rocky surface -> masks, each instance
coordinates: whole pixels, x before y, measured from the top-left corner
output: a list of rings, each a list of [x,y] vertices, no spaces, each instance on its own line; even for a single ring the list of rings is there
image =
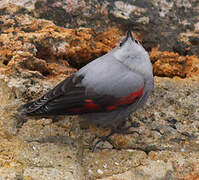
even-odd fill
[[[0,175],[1,179],[103,179],[199,179],[199,63],[197,43],[198,33],[198,2],[181,0],[173,2],[167,1],[119,1],[58,1],[40,1],[36,0],[14,1],[9,2],[2,0],[0,4],[0,103]],[[90,149],[100,136],[107,135],[109,131],[77,122],[79,117],[26,118],[20,116],[15,109],[23,103],[37,98],[82,66],[112,49],[124,33],[123,28],[127,23],[131,26],[137,38],[142,42],[149,52],[154,69],[155,81],[155,88],[145,107],[133,114],[127,123],[133,125],[132,130],[139,132],[129,135],[120,135],[116,134],[107,141],[99,144],[93,153]],[[82,10],[81,16],[77,14]],[[181,16],[182,12],[186,14]]]
[[[102,178],[109,179],[117,178],[136,179],[142,179],[146,178],[153,179],[171,179],[183,178],[185,179],[198,178],[199,165],[199,138],[198,99],[199,83],[195,79],[187,80],[155,77],[155,89],[144,109],[137,111],[129,122],[135,126],[131,129],[138,131],[139,135],[135,133],[131,135],[115,135],[107,142],[99,144],[94,153],[90,149],[99,136],[105,135],[105,131],[99,128],[91,127],[79,126],[77,117],[65,117],[57,119],[36,118],[30,118],[22,125],[23,119],[16,113],[16,109],[22,102],[26,96],[37,96],[44,92],[56,82],[49,82],[44,83],[45,80],[39,80],[33,76],[28,76],[29,82],[22,79],[5,78],[4,74],[1,77],[1,128],[1,160],[0,177],[16,177],[37,179],[38,175],[42,179],[53,179],[67,177],[71,179],[98,179]],[[33,86],[30,82],[34,82]],[[109,178],[106,176],[111,176],[115,175]],[[22,92],[27,91],[27,93]]]
[[[153,64],[153,70],[155,75],[162,77],[173,77],[178,76],[182,78],[189,77],[193,77],[198,75],[199,71],[199,66],[198,57],[194,56],[179,56],[179,54],[177,53],[164,51],[164,52],[154,50],[150,52],[150,58]]]
[[[149,50],[154,47],[159,47],[161,51],[167,51],[176,52],[182,55],[199,55],[198,45],[199,43],[199,12],[198,10],[199,4],[198,0],[178,0],[174,1],[160,0],[143,0],[139,1],[135,0],[118,0],[114,1],[112,0],[100,1],[94,0],[90,1],[84,0],[63,0],[59,1],[51,0],[9,0],[9,4],[7,0],[1,0],[0,5],[0,15],[12,15],[13,21],[15,21],[16,16],[21,15],[28,14],[33,17],[40,18],[52,21],[58,26],[70,28],[84,27],[89,28],[96,29],[96,31],[103,31],[109,27],[116,26],[121,29],[125,29],[129,27],[135,32],[140,33],[144,41],[144,46]]]

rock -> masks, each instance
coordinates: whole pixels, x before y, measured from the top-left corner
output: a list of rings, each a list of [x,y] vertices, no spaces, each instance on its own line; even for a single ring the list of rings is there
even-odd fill
[[[39,76],[46,76],[51,77],[55,75],[65,74],[69,75],[77,70],[73,68],[77,68],[106,53],[114,47],[121,37],[122,33],[119,29],[115,28],[110,29],[106,32],[94,34],[95,33],[91,29],[81,28],[77,30],[61,28],[46,20],[39,20],[27,15],[22,15],[17,17],[7,16],[2,16],[1,19],[4,32],[0,36],[0,43],[3,45],[0,51],[1,55],[0,63],[2,68],[6,67],[6,71],[12,73],[15,71],[20,72],[26,70],[37,72]],[[195,56],[181,56],[177,53],[169,52],[163,52],[156,50],[150,52],[150,57],[154,65],[154,75],[170,77],[178,76],[183,78],[187,76],[191,76],[198,73],[199,59]],[[137,38],[141,40],[140,34],[135,34]],[[25,18],[24,22],[21,21]]]
[[[99,148],[93,153],[87,148],[93,146],[92,139],[96,136],[103,136],[105,131],[85,128],[79,129],[76,117],[72,118],[66,117],[54,123],[52,118],[37,118],[28,118],[28,121],[19,128],[15,126],[16,121],[15,117],[16,107],[21,104],[21,100],[15,96],[18,88],[18,96],[22,98],[24,94],[19,91],[25,89],[22,84],[28,87],[27,91],[35,92],[35,95],[41,91],[45,91],[45,85],[50,87],[50,82],[43,84],[44,80],[29,76],[30,81],[24,81],[22,78],[15,81],[10,78],[0,80],[4,81],[1,105],[2,109],[1,114],[1,145],[2,153],[0,153],[3,160],[1,161],[3,169],[5,162],[9,168],[4,171],[12,174],[15,177],[30,177],[34,179],[37,175],[44,179],[53,173],[59,177],[68,176],[74,179],[79,179],[75,177],[84,177],[92,179],[101,178],[114,175],[114,178],[125,177],[131,177],[137,179],[147,178],[151,179],[197,177],[199,159],[198,148],[198,126],[198,92],[199,88],[198,83],[195,79],[189,78],[182,79],[176,78],[171,79],[159,77],[155,77],[155,88],[144,110],[140,110],[133,114],[129,123],[133,123],[136,126],[131,130],[136,130],[140,134],[124,135],[115,135],[108,140],[111,145],[107,144],[99,144]],[[30,84],[31,81],[39,83],[40,89],[32,87],[36,87]],[[31,92],[29,92],[26,96],[31,96]],[[13,167],[19,170],[12,170]]]
[[[9,16],[2,16],[1,20],[3,28],[3,32],[0,36],[0,44],[2,44],[0,52],[1,56],[0,63],[2,68],[8,66],[7,72],[10,70],[12,74],[13,69],[17,69],[19,73],[24,70],[38,71],[40,75],[47,76],[62,74],[70,74],[76,71],[70,67],[77,68],[104,54],[111,50],[119,40],[121,36],[121,32],[114,27],[106,32],[95,35],[91,29],[85,28],[81,28],[77,30],[71,29],[66,29],[55,26],[53,23],[45,20],[37,20],[27,15],[15,16],[17,17]],[[22,19],[25,21],[22,24]]]
[[[120,29],[126,29],[131,27],[134,32],[141,34],[145,48],[150,51],[154,47],[160,46],[160,51],[169,51],[178,53],[181,55],[199,55],[198,46],[199,33],[198,22],[198,17],[199,13],[198,10],[199,4],[197,0],[190,0],[186,1],[182,0],[172,1],[165,1],[157,0],[149,1],[145,0],[139,1],[127,1],[123,0],[113,1],[108,0],[106,1],[99,1],[95,0],[91,1],[80,0],[62,1],[56,2],[58,1],[44,0],[45,1],[36,0],[16,1],[12,0],[7,3],[7,0],[2,0],[0,4],[1,14],[2,15],[12,14],[12,21],[16,22],[14,14],[18,15],[29,14],[33,17],[40,18],[52,21],[58,26],[70,28],[84,27],[95,29],[98,31],[103,31],[109,27],[117,26]]]
[[[182,78],[193,76],[195,75],[198,76],[199,70],[199,58],[198,58],[195,56],[179,56],[179,54],[178,53],[168,52],[162,52],[154,50],[150,52],[150,58],[153,63],[153,70],[155,75],[160,76],[167,77],[171,77],[178,76]]]
[[[161,152],[151,152],[147,158],[143,159],[142,164],[143,165],[141,165],[123,173],[104,178],[98,178],[101,180],[113,180],[111,179],[118,180],[123,179],[127,180],[132,179],[149,179],[153,180],[160,179],[196,179],[199,177],[198,172],[199,172],[198,167],[198,152],[192,153],[178,153],[167,151],[163,151]],[[194,170],[190,170],[191,167],[194,167]],[[192,171],[192,173],[189,172]]]
[[[199,103],[199,74],[198,41],[198,1],[186,1],[179,0],[174,2],[157,0],[151,1],[96,1],[89,2],[81,0],[77,1],[41,1],[37,0],[13,1],[8,2],[3,0],[0,3],[0,88],[0,178],[5,179],[62,179],[176,179],[197,179],[199,175],[199,138]],[[111,50],[116,44],[124,33],[127,23],[133,30],[135,35],[150,53],[150,57],[154,67],[155,83],[155,88],[145,107],[132,114],[127,123],[132,125],[131,131],[138,131],[128,135],[115,134],[105,142],[100,143],[94,152],[89,151],[100,137],[109,134],[108,130],[79,123],[77,116],[30,118],[21,117],[17,112],[17,108],[22,104],[38,98],[62,80],[66,78],[87,63]]]
[[[1,154],[0,152],[1,159],[0,178],[12,178],[16,179],[18,176],[21,179],[35,178],[44,179],[51,177],[53,179],[67,177],[71,179],[82,179],[83,175],[83,171],[80,164],[78,152],[80,154],[79,141],[79,137],[77,128],[74,130],[70,127],[74,120],[67,118],[56,125],[56,123],[52,123],[52,119],[46,119],[44,118],[37,121],[31,118],[21,123],[25,119],[16,114],[16,108],[19,104],[19,98],[27,93],[39,93],[41,87],[45,88],[44,82],[39,89],[37,86],[31,87],[29,83],[33,80],[36,86],[36,83],[35,79],[28,79],[31,81],[15,80],[15,81],[11,78],[8,80],[2,76],[0,81],[1,89],[0,131],[1,135]],[[69,136],[73,131],[73,136],[69,137]],[[25,88],[29,85],[29,88]],[[61,138],[58,138],[59,134]]]

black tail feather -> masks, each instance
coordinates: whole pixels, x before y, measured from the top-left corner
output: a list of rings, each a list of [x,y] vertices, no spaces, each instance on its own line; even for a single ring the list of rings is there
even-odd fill
[[[22,114],[20,115],[30,116],[32,116],[30,115],[34,112],[32,108],[30,107],[33,107],[35,103],[34,102],[31,102],[27,103],[21,106],[16,110]]]

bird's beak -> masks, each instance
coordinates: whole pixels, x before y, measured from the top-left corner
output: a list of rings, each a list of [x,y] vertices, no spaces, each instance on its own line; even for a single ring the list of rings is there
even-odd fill
[[[131,32],[131,30],[128,30],[127,33],[127,39],[130,38],[133,40],[134,40],[134,38]]]

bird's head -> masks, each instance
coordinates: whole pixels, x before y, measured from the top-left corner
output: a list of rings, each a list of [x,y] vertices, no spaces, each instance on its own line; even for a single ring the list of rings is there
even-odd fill
[[[131,31],[128,31],[126,36],[123,38],[121,40],[118,46],[111,52],[112,56],[114,56],[116,60],[120,61],[123,64],[131,69],[131,70],[146,74],[152,74],[152,65],[150,61],[148,53],[136,39],[132,34]]]
[[[118,45],[113,52],[113,54],[118,60],[122,60],[130,57],[130,58],[144,56],[147,54],[148,56],[148,54],[142,46],[138,41],[133,35],[130,30],[129,30],[126,35],[126,36],[121,39]]]

